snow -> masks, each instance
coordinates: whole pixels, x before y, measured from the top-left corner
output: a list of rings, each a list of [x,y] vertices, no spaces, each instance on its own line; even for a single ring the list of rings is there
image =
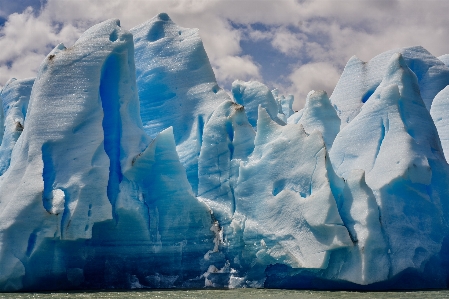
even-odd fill
[[[331,97],[323,91],[309,91],[304,108],[297,112],[292,111],[293,95],[284,96],[260,82],[235,80],[232,86],[232,98],[218,86],[198,31],[178,26],[164,12],[130,31],[122,29],[118,20],[107,20],[87,30],[72,47],[57,45],[41,63],[36,79],[10,79],[1,92],[0,141],[0,291],[34,291],[38,290],[168,288],[236,288],[251,287],[374,290],[430,288],[447,288],[449,253],[449,166],[446,160],[448,153],[449,72],[446,55],[436,58],[420,46],[384,52],[366,63],[355,57],[350,59]]]

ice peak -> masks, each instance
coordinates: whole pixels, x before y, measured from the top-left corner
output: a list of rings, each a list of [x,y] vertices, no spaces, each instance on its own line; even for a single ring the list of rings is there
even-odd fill
[[[355,63],[366,63],[357,56],[355,55],[354,55],[348,60],[347,65]]]
[[[416,46],[417,47],[400,48],[385,52],[373,58],[366,63],[358,59],[353,56],[346,65],[343,73],[332,94],[331,98],[332,104],[336,107],[339,116],[342,120],[341,126],[344,127],[353,120],[360,111],[362,107],[371,96],[383,80],[388,70],[393,72],[398,69],[407,65],[416,76],[419,89],[422,99],[426,106],[427,110],[430,110],[431,104],[435,95],[447,85],[449,84],[449,68],[441,61],[435,57],[422,47]],[[396,54],[400,53],[401,58]]]
[[[277,132],[277,130],[280,126],[274,121],[272,119],[266,109],[260,105],[258,107],[257,128],[257,132],[255,141],[255,145],[264,144],[270,141],[275,133]]]
[[[132,35],[128,31],[121,28],[120,25],[120,20],[116,19],[109,19],[96,25],[92,27],[82,34],[80,38],[76,41],[75,45],[86,42],[92,41],[92,39],[99,40],[107,40],[108,38],[111,43],[117,41],[132,42]]]
[[[142,39],[148,42],[156,42],[164,38],[169,38],[174,39],[178,38],[186,31],[192,31],[197,32],[197,29],[189,29],[183,28],[179,26],[174,22],[171,19],[166,13],[160,13],[148,21],[130,30],[134,33],[134,39],[138,40]]]
[[[315,130],[319,131],[322,135],[328,150],[331,149],[333,141],[338,133],[341,122],[334,107],[332,105],[326,92],[324,91],[312,91],[307,96],[305,106],[298,118],[294,117],[290,118],[288,123],[297,123],[302,125],[307,133],[311,134]]]
[[[167,13],[161,12],[163,13],[159,13],[154,19],[156,19],[156,18],[162,21],[171,21],[171,20]]]
[[[264,84],[257,81],[246,81],[237,80],[232,83],[232,92],[235,102],[244,106],[250,123],[253,127],[257,126],[259,110],[259,106],[261,105],[272,119],[279,124],[283,125],[286,123],[277,117],[278,111],[278,105],[270,89]]]
[[[309,93],[306,100],[306,106],[311,107],[320,107],[324,105],[330,105],[330,102],[326,91],[319,90],[317,91],[313,91],[309,92]]]
[[[203,130],[205,124],[214,110],[225,100],[229,99],[228,94],[219,88],[200,36],[197,29],[182,28],[169,19],[166,14],[160,14],[149,21],[130,30],[134,39],[134,56],[136,64],[137,86],[140,102],[140,114],[145,131],[149,136],[154,137],[161,131],[172,125],[178,153],[182,164],[187,170],[187,174],[195,193],[198,182],[198,172],[197,165]]]
[[[394,76],[399,70],[410,71],[401,53],[396,53],[392,55],[392,56],[387,67],[387,71],[384,78],[388,78]]]
[[[394,53],[390,60],[384,77],[379,87],[372,96],[374,98],[379,98],[386,100],[390,103],[396,102],[396,97],[383,96],[379,93],[388,92],[384,89],[390,90],[389,85],[397,85],[401,102],[402,101],[406,101],[425,108],[425,104],[422,100],[418,81],[417,77],[413,71],[411,71],[401,53]]]

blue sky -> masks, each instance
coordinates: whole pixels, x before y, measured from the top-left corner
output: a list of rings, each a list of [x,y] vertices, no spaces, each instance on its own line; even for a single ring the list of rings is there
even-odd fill
[[[90,26],[109,18],[120,18],[122,27],[129,29],[151,18],[159,12],[167,12],[179,26],[199,28],[204,44],[220,85],[228,89],[234,79],[262,81],[272,88],[279,88],[282,92],[295,94],[295,104],[298,109],[304,102],[306,94],[313,89],[322,89],[331,93],[347,61],[353,54],[366,61],[386,50],[407,46],[422,45],[437,57],[449,52],[447,38],[449,34],[449,0],[287,0],[69,0],[0,0],[0,87],[11,77],[22,78],[34,76],[40,63],[49,51],[60,41],[69,46]]]

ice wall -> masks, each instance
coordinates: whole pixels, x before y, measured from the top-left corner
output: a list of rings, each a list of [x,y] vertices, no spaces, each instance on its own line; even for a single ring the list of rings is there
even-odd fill
[[[215,110],[204,129],[203,142],[199,159],[199,188],[198,195],[214,212],[214,216],[222,225],[229,224],[235,211],[236,200],[234,192],[239,174],[240,161],[246,161],[254,148],[254,144],[255,132],[249,122],[245,113],[244,107],[231,101],[225,101]]]
[[[283,96],[259,82],[235,81],[232,86],[232,100],[217,84],[197,30],[179,27],[163,13],[128,32],[121,28],[118,20],[109,20],[89,28],[71,48],[59,44],[42,62],[36,79],[10,80],[0,93],[2,103],[0,161],[0,291],[60,289],[251,287],[375,290],[448,287],[449,241],[449,166],[444,158],[449,68],[421,47],[406,48],[383,53],[367,63],[351,58],[331,98],[323,91],[310,91],[303,110],[293,113],[291,108],[293,97]]]
[[[308,136],[301,125],[293,125],[281,126],[272,120],[264,108],[259,108],[255,148],[248,161],[241,164],[236,190],[236,213],[231,225],[235,231],[241,233],[245,246],[242,255],[255,260],[245,261],[249,264],[257,263],[263,265],[281,263],[297,268],[326,268],[330,250],[352,244],[347,231],[340,217],[330,184],[326,166],[326,148],[320,133],[315,131]]]

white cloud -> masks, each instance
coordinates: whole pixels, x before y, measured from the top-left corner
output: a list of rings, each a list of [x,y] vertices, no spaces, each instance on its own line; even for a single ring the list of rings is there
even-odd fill
[[[242,40],[265,41],[293,61],[293,57],[304,65],[297,69],[292,68],[290,76],[286,75],[296,86],[290,88],[303,95],[321,80],[330,93],[336,81],[335,76],[353,54],[366,61],[382,52],[393,48],[415,45],[422,45],[436,56],[449,53],[446,38],[449,34],[449,18],[445,17],[449,9],[449,1],[437,0],[420,1],[416,0],[255,0],[131,0],[48,0],[46,6],[37,13],[30,10],[10,15],[6,24],[0,28],[0,85],[5,83],[8,77],[27,77],[33,74],[52,45],[63,42],[69,47],[83,31],[92,25],[109,18],[120,18],[123,27],[129,29],[149,19],[160,12],[167,12],[175,22],[184,27],[199,28],[207,52],[216,73],[217,78],[221,84],[238,79],[261,79],[262,70],[259,63],[242,51],[240,44]],[[256,30],[251,27],[255,24],[264,24],[268,30]],[[237,28],[230,23],[242,25]],[[300,97],[299,102],[305,101]]]
[[[304,45],[304,41],[308,37],[303,34],[296,34],[290,31],[285,28],[281,28],[276,30],[273,34],[273,38],[271,42],[273,47],[286,55],[297,55],[301,49]]]
[[[233,77],[244,79],[261,79],[259,67],[250,57],[242,55],[240,46],[241,32],[232,27],[227,18],[222,16],[216,10],[215,1],[185,1],[181,0],[131,1],[113,0],[106,2],[101,0],[85,1],[69,0],[65,1],[49,0],[41,13],[36,16],[31,9],[10,15],[7,22],[0,32],[0,48],[7,49],[0,53],[0,84],[4,84],[9,77],[16,77],[21,78],[34,73],[52,46],[62,42],[69,46],[74,43],[81,33],[90,26],[109,18],[119,18],[123,27],[129,29],[148,20],[160,12],[167,12],[174,21],[183,27],[200,28],[200,34],[209,57],[221,83],[228,83],[234,81]],[[63,26],[60,31],[58,26]]]
[[[312,90],[323,90],[327,92],[330,97],[341,73],[334,67],[330,64],[322,62],[318,62],[316,63],[311,63],[303,65],[296,69],[290,74],[289,79],[292,84],[289,88],[289,92],[295,95],[294,109],[299,110],[305,103],[307,93]]]
[[[227,56],[219,59],[215,62],[214,70],[216,77],[219,82],[232,82],[237,79],[248,81],[249,80],[262,80],[259,71],[259,67],[252,61],[251,57],[247,56]]]
[[[25,78],[35,76],[40,63],[51,50],[54,45],[62,41],[72,43],[76,40],[80,33],[77,28],[69,24],[65,26],[60,30],[57,26],[40,17],[36,17],[32,8],[27,8],[22,14],[15,13],[10,15],[6,23],[0,30],[0,70],[0,84],[4,85],[10,77]]]
[[[255,41],[262,41],[264,40],[268,42],[276,49],[282,53],[286,55],[290,56],[298,54],[299,50],[304,46],[304,42],[307,40],[307,36],[302,33],[293,32],[285,27],[275,27],[270,30],[264,31],[251,28],[251,26],[248,26],[243,29],[246,38]]]
[[[245,32],[248,36],[248,38],[254,41],[268,40],[273,38],[273,36],[272,32],[266,32],[259,30],[253,30],[250,28],[246,28]]]
[[[37,72],[37,70],[43,59],[43,55],[31,52],[28,53],[20,59],[16,60],[9,69],[4,65],[0,66],[0,80],[2,87],[10,78],[14,77],[19,79],[35,77]],[[17,75],[11,75],[15,73]]]

